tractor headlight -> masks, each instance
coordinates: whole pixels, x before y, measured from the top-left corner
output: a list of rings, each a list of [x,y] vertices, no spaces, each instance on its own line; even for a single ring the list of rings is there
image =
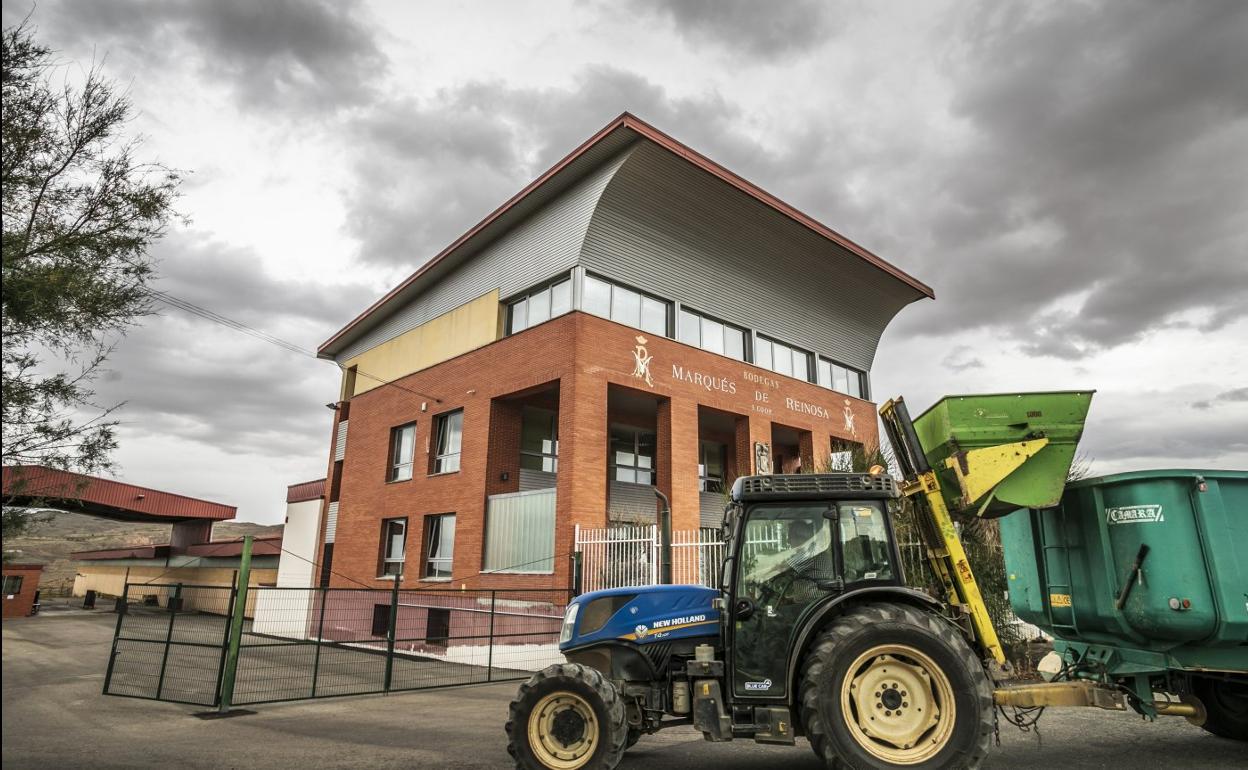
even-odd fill
[[[570,641],[574,633],[575,626],[580,606],[579,602],[571,605],[566,609],[562,627],[559,639],[560,644]]]

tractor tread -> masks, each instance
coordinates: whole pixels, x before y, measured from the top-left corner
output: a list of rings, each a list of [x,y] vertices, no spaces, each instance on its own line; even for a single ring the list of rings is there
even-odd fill
[[[605,726],[608,730],[609,742],[605,744],[605,751],[598,752],[584,767],[588,770],[613,770],[622,759],[629,735],[624,703],[618,688],[597,670],[576,663],[561,663],[552,665],[536,673],[520,686],[514,699],[509,706],[509,713],[505,728],[508,738],[507,749],[518,770],[541,770],[542,766],[531,762],[527,753],[519,751],[518,742],[527,740],[527,723],[528,711],[539,697],[535,691],[550,683],[562,681],[573,682],[587,688],[602,701],[606,714]]]
[[[853,767],[847,760],[837,754],[833,741],[827,733],[827,725],[821,716],[819,702],[819,682],[825,670],[833,664],[836,651],[864,629],[887,623],[900,623],[928,631],[956,653],[968,671],[982,672],[983,668],[970,647],[950,623],[937,615],[905,604],[880,603],[862,605],[846,612],[821,631],[803,660],[798,691],[799,713],[802,725],[814,751],[830,769]],[[973,744],[962,749],[941,764],[946,767],[975,768],[979,766],[988,753],[995,725],[992,691],[987,676],[973,676],[979,720]]]

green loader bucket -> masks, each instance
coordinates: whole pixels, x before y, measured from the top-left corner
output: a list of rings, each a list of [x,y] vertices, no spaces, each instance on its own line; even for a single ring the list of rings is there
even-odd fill
[[[913,421],[919,442],[930,465],[938,472],[946,504],[954,511],[977,509],[978,515],[992,519],[1022,508],[1046,508],[1059,504],[1083,429],[1094,391],[1050,392],[946,396]],[[974,479],[977,474],[991,486],[979,485],[969,494],[966,479]],[[1035,452],[1014,470],[1002,470],[1032,452]],[[1046,439],[1048,443],[1037,451],[1037,439]],[[959,465],[960,472],[949,466],[949,459]],[[1000,452],[974,452],[1002,448]],[[993,472],[1005,476],[996,481]]]

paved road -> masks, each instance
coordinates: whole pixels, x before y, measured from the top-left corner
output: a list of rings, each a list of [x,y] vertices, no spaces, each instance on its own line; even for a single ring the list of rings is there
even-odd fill
[[[171,766],[186,768],[258,767],[377,768],[509,768],[502,728],[514,684],[505,684],[372,697],[332,699],[257,707],[258,714],[219,721],[203,721],[190,716],[193,708],[142,700],[100,696],[114,617],[109,614],[63,612],[3,623],[3,764],[5,768],[105,768]],[[1117,768],[1142,766],[1201,768],[1243,767],[1248,764],[1248,747],[1209,735],[1177,718],[1149,725],[1132,716],[1074,709],[1050,712],[1043,717],[1041,740],[1005,728],[986,768]],[[805,743],[791,748],[764,747],[752,743],[708,744],[692,730],[673,730],[644,738],[624,759],[623,770],[784,768],[788,770],[818,770],[819,765]]]

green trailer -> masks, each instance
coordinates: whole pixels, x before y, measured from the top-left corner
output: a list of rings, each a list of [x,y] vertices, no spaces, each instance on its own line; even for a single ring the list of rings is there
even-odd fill
[[[1151,717],[1156,714],[1154,693],[1168,693],[1181,702],[1199,703],[1205,713],[1204,725],[1214,733],[1244,738],[1248,729],[1248,471],[1162,470],[1120,474],[1070,483],[1055,508],[1019,510],[999,520],[1014,613],[1051,634],[1068,676],[1124,689],[1132,706]]]
[[[1014,613],[1052,636],[1062,664],[1052,684],[997,689],[994,699],[1002,706],[1080,705],[1135,710],[1149,717],[1165,714],[1184,716],[1216,734],[1248,740],[1248,471],[1180,470],[1133,472],[1066,483],[1093,395],[1091,390],[948,396],[914,420],[912,431],[890,426],[890,412],[882,410],[893,445],[912,456],[915,443],[937,479],[927,487],[951,512],[998,519]]]

